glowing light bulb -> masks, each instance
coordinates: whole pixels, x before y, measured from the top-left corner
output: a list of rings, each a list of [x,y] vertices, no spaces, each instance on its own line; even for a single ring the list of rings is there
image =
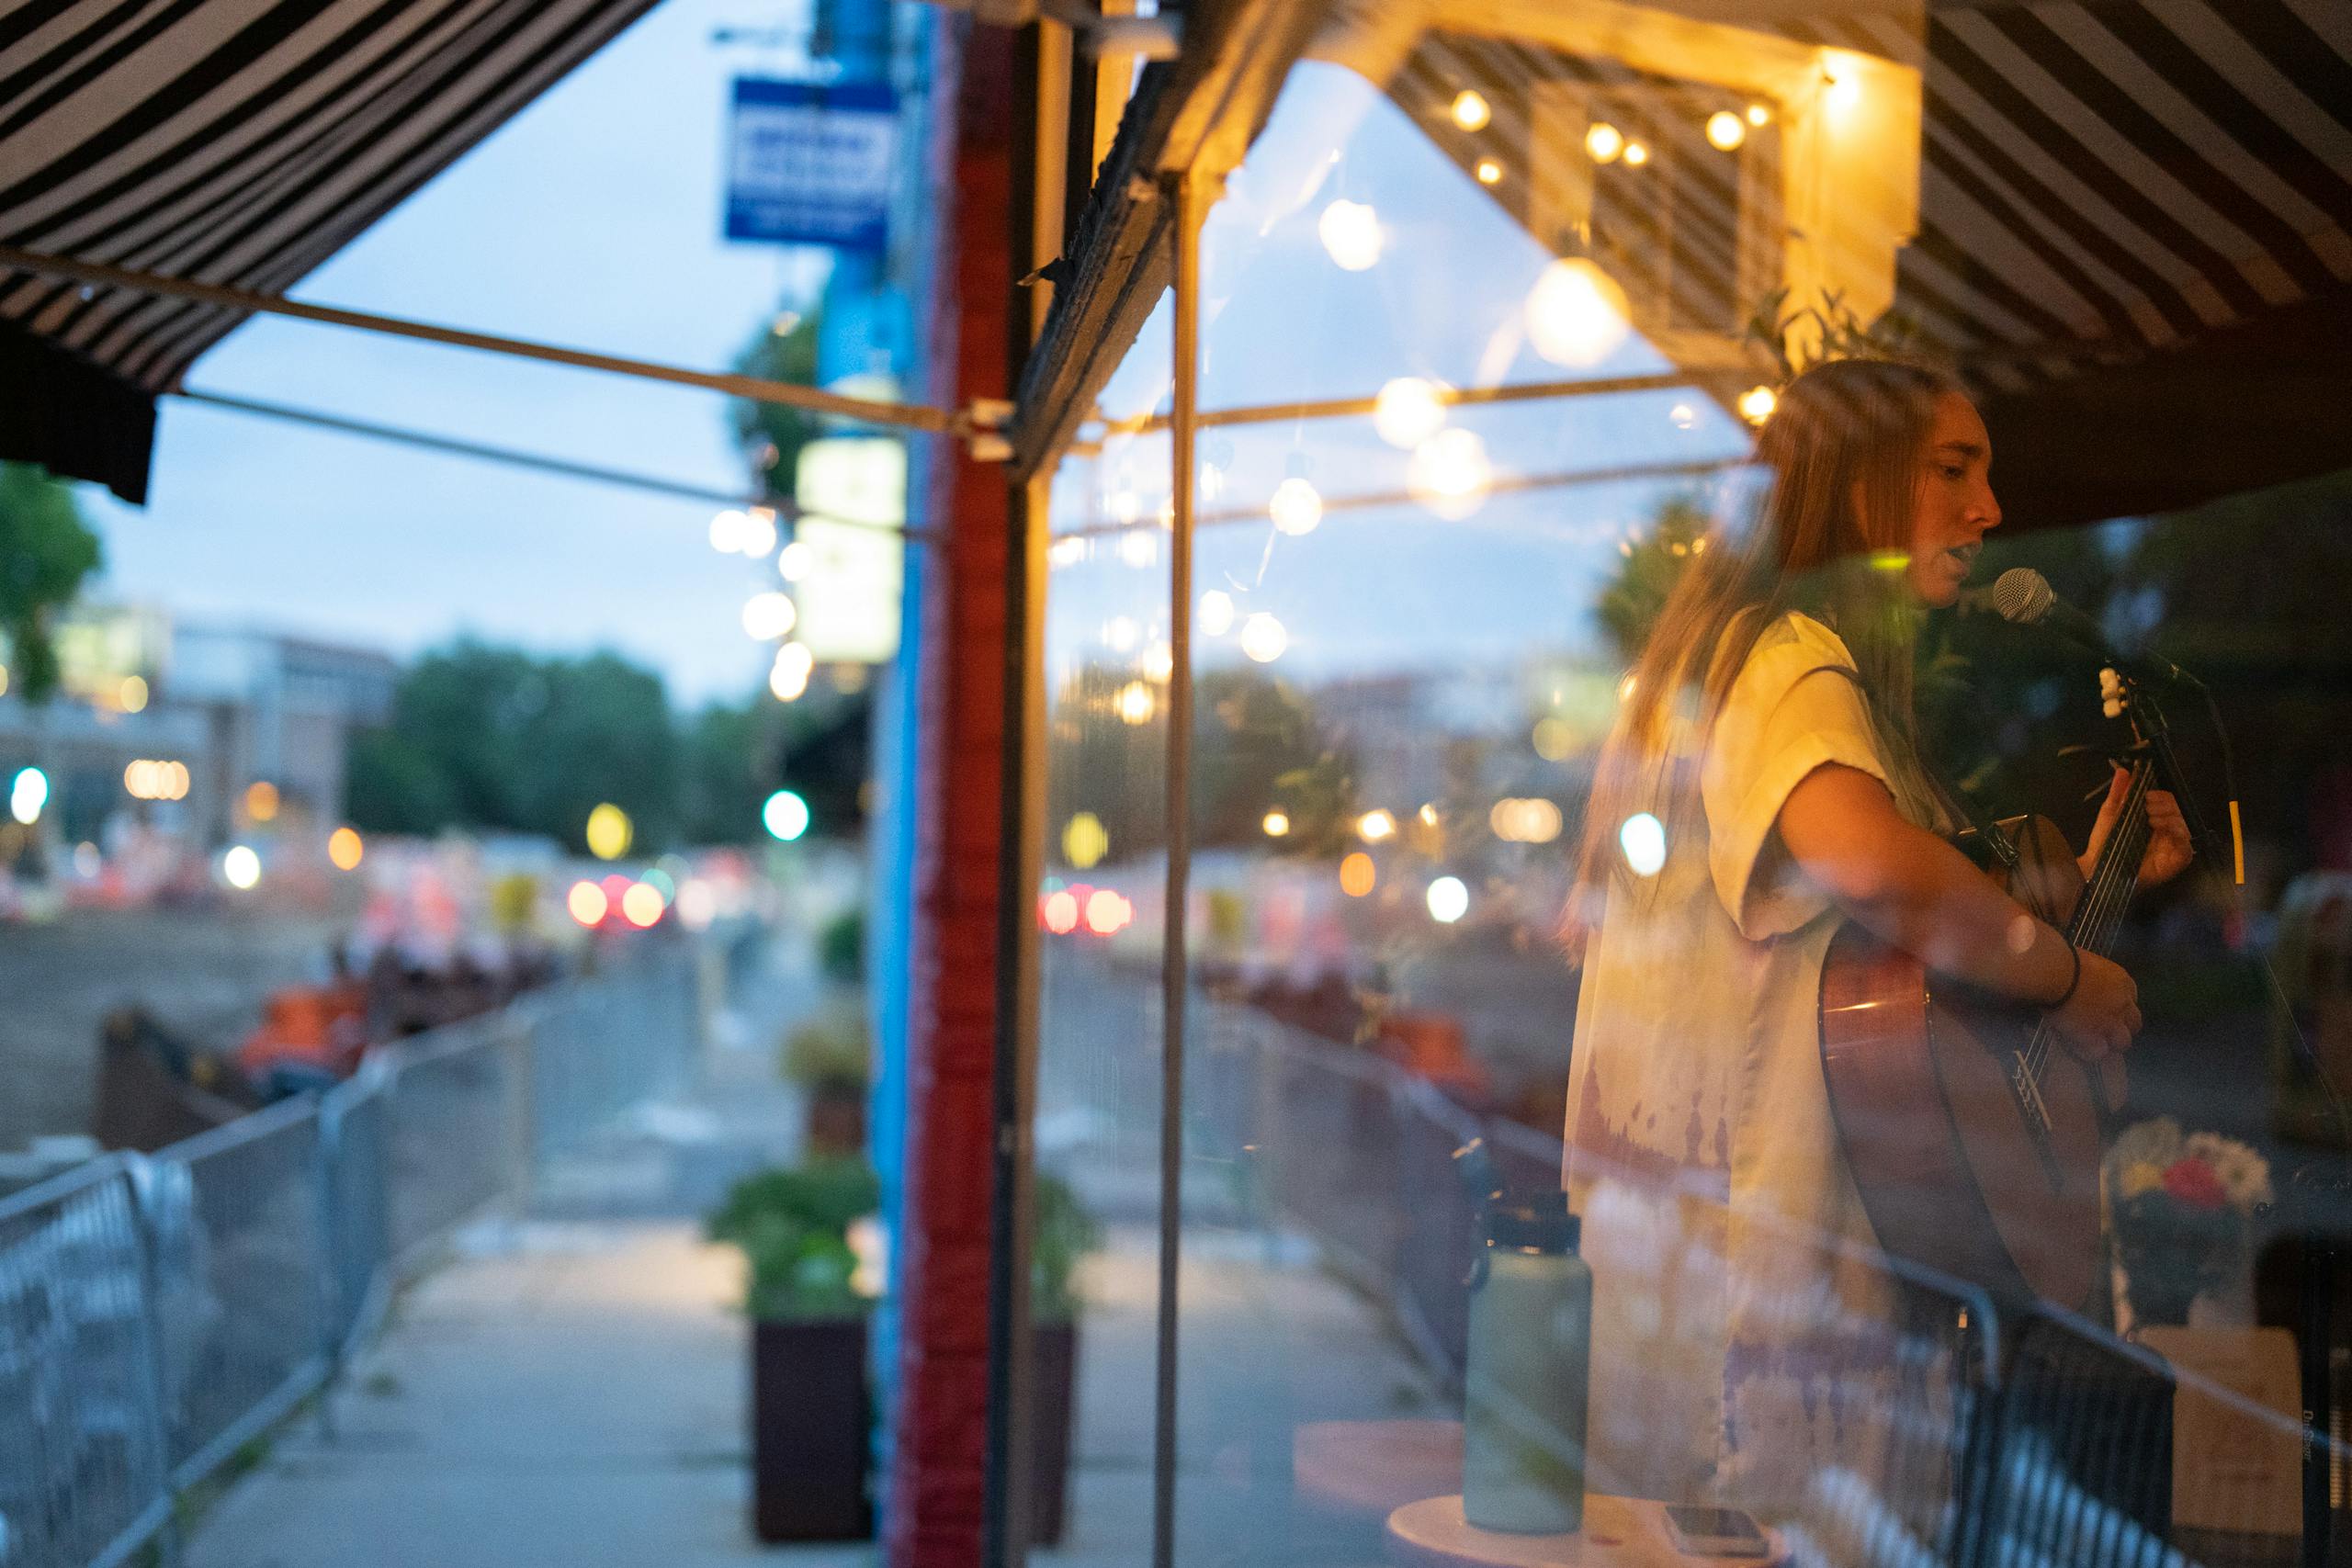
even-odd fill
[[[1150,532],[1137,531],[1122,536],[1119,545],[1119,554],[1123,562],[1131,568],[1148,568],[1156,563],[1159,556],[1159,538]]]
[[[1433,880],[1424,897],[1430,916],[1441,923],[1451,924],[1459,921],[1466,912],[1469,905],[1469,895],[1465,885],[1458,878],[1449,875]]]
[[[1649,151],[1645,143],[1630,141],[1625,143],[1623,151],[1623,162],[1629,166],[1640,167],[1649,161]]]
[[[715,515],[709,525],[708,536],[712,548],[723,554],[733,554],[740,551],[748,519],[743,512],[727,509]]]
[[[1261,821],[1261,829],[1265,835],[1272,838],[1280,838],[1287,835],[1291,828],[1291,820],[1286,813],[1279,809],[1267,811]]]
[[[1588,131],[1585,141],[1586,151],[1595,162],[1606,164],[1616,160],[1626,147],[1623,136],[1613,125],[1601,121],[1593,123]]]
[[[1236,608],[1230,594],[1219,590],[1210,590],[1201,594],[1196,612],[1197,627],[1205,637],[1222,637],[1232,628],[1236,615]]]
[[[1366,271],[1379,261],[1384,241],[1378,215],[1371,206],[1341,198],[1326,206],[1317,221],[1317,234],[1332,261],[1342,269],[1353,272]]]
[[[1770,108],[1760,103],[1752,103],[1745,109],[1745,118],[1750,127],[1760,129],[1770,124],[1772,118]]]
[[[1647,877],[1657,874],[1666,863],[1667,842],[1663,826],[1657,818],[1645,811],[1630,816],[1622,825],[1619,835],[1620,845],[1629,866],[1637,875]]]
[[[784,592],[770,591],[754,595],[744,604],[741,615],[741,623],[745,633],[756,640],[770,641],[788,635],[797,622],[798,613],[793,600]]]
[[[738,548],[743,556],[752,558],[763,558],[775,548],[778,537],[775,512],[767,508],[755,508],[743,514],[743,522],[738,536]]]
[[[1280,620],[1271,614],[1261,612],[1250,615],[1243,624],[1240,635],[1240,647],[1245,656],[1259,663],[1270,663],[1279,659],[1287,649],[1287,633]]]
[[[1376,397],[1373,417],[1375,432],[1384,442],[1400,449],[1411,450],[1442,429],[1448,416],[1441,385],[1417,377],[1398,377],[1385,382]]]
[[[1499,183],[1503,176],[1504,171],[1500,163],[1493,158],[1481,158],[1476,164],[1475,169],[1476,176],[1482,185],[1492,186]]]
[[[1396,831],[1397,825],[1394,815],[1385,809],[1377,808],[1362,814],[1356,824],[1358,833],[1367,843],[1376,843],[1393,837]]]
[[[1523,314],[1531,343],[1541,355],[1555,364],[1577,367],[1594,366],[1618,348],[1629,335],[1629,306],[1623,288],[1595,263],[1584,258],[1555,260],[1544,267],[1524,302]]]
[[[797,583],[808,578],[816,564],[814,549],[805,542],[796,540],[786,545],[778,554],[776,565],[779,576],[786,581]]]
[[[1760,424],[1771,415],[1777,407],[1777,397],[1770,387],[1758,385],[1740,396],[1736,405],[1741,415],[1751,423]]]
[[[1483,96],[1474,90],[1465,89],[1456,95],[1450,110],[1454,122],[1462,130],[1474,132],[1485,128],[1492,118],[1491,107]]]
[[[1740,116],[1727,110],[1715,112],[1706,121],[1705,133],[1710,143],[1719,150],[1727,152],[1736,150],[1746,140],[1747,126]]]
[[[1466,428],[1445,429],[1416,447],[1408,468],[1408,489],[1417,501],[1442,517],[1456,522],[1472,514],[1483,504],[1491,487],[1493,471],[1481,437]]]
[[[1323,502],[1311,482],[1302,477],[1294,476],[1284,479],[1277,486],[1269,501],[1269,513],[1275,527],[1284,535],[1302,536],[1311,532],[1319,525],[1323,513]]]
[[[1129,682],[1121,688],[1115,700],[1115,709],[1122,721],[1131,726],[1140,726],[1150,721],[1157,710],[1157,698],[1150,687],[1142,681]]]
[[[1103,642],[1114,650],[1122,653],[1132,651],[1136,648],[1141,634],[1141,629],[1136,620],[1127,616],[1115,616],[1104,625]]]

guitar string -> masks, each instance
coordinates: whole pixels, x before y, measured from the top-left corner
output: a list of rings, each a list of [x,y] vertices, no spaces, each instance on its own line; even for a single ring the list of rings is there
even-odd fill
[[[2136,886],[2138,863],[2145,850],[2148,829],[2143,809],[2150,772],[2136,769],[2115,838],[2104,848],[2100,864],[2094,869],[2094,880],[2075,924],[2076,944],[2102,953],[2120,924]],[[2046,1029],[2037,1032],[2037,1051],[2031,1069],[2037,1082],[2051,1055],[2052,1044]]]
[[[2119,926],[2136,886],[2139,859],[2144,854],[2148,828],[2143,808],[2153,770],[2143,764],[2135,768],[2115,835],[2106,846],[2068,935],[2073,944],[2103,953],[2104,945]],[[2038,1023],[2026,1053],[2026,1072],[2037,1089],[2052,1055],[2053,1032],[2045,1019]]]
[[[2150,772],[2136,768],[2116,835],[2106,846],[2075,918],[2068,923],[2074,928],[2068,938],[2077,946],[2103,952],[2104,943],[2119,924],[2136,884],[2138,859],[2144,852],[2145,841],[2132,842],[2146,829],[2143,807]],[[2037,1089],[2052,1053],[2054,1033],[2045,1019],[2039,1022],[2027,1052],[2027,1073]],[[2131,867],[2128,879],[2122,868]]]

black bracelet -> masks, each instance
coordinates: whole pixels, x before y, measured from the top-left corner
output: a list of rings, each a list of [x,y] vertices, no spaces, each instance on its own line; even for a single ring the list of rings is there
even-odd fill
[[[2066,1004],[2078,987],[2082,971],[2082,960],[2080,949],[2061,932],[2061,940],[2066,942],[2073,963],[2073,968],[2068,986],[2059,998],[2043,1005],[2043,1011],[2053,1011]]]

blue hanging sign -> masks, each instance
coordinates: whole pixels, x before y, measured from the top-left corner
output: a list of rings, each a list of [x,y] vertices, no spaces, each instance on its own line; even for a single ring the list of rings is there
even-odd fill
[[[822,85],[741,77],[735,82],[729,142],[729,174],[725,235],[729,240],[820,244],[843,249],[878,251],[885,248],[898,118],[896,93],[887,83],[855,83]]]

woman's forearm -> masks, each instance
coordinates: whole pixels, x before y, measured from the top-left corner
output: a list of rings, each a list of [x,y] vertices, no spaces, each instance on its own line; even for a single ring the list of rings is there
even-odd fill
[[[1902,818],[1883,784],[1860,772],[1834,765],[1816,770],[1792,792],[1778,821],[1783,843],[1799,870],[1825,889],[1845,912],[1875,934],[1937,970],[1984,988],[2024,1000],[2052,1002],[2070,986],[2075,964],[2064,936],[2023,909],[1951,844]]]

